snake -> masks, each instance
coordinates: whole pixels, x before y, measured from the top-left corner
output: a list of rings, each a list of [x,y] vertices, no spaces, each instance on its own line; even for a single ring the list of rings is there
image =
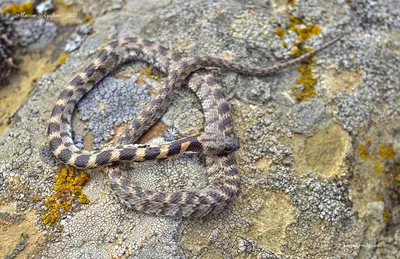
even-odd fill
[[[338,41],[343,36],[341,35],[325,43],[317,48],[294,59],[282,62],[267,68],[260,68],[244,65],[225,59],[209,56],[184,57],[179,53],[171,51],[155,42],[135,37],[120,39],[112,42],[99,52],[97,58],[67,84],[60,94],[51,114],[48,127],[48,139],[51,151],[58,160],[66,165],[82,169],[96,168],[104,165],[111,181],[110,187],[123,204],[140,211],[156,215],[188,217],[192,215],[203,217],[214,211],[221,211],[239,191],[239,178],[235,160],[235,152],[241,147],[233,132],[233,124],[229,116],[229,104],[219,83],[211,74],[199,72],[210,67],[218,67],[247,76],[265,77],[302,62]],[[134,60],[148,63],[167,75],[163,85],[152,99],[126,128],[118,139],[116,146],[91,151],[79,149],[73,142],[71,121],[74,109],[79,100],[102,79],[120,65]],[[199,190],[184,190],[161,192],[152,191],[133,185],[122,176],[119,162],[141,162],[151,160],[158,160],[180,155],[187,152],[200,153],[205,156],[208,174],[211,179],[206,187]],[[189,76],[195,89],[202,104],[205,118],[204,132],[161,145],[142,145],[132,144],[160,119],[172,101],[174,90],[180,88],[187,81]]]

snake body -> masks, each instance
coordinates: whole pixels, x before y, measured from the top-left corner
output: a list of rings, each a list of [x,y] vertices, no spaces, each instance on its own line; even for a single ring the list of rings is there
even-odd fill
[[[153,214],[167,216],[179,216],[183,217],[192,216],[201,217],[206,215],[211,212],[221,211],[230,200],[238,193],[239,187],[239,176],[235,164],[235,159],[234,154],[227,154],[225,155],[206,155],[205,159],[209,184],[205,188],[193,191],[189,190],[182,191],[156,192],[144,189],[138,186],[134,186],[121,175],[121,171],[118,165],[112,166],[107,168],[111,180],[110,187],[122,203],[131,208]],[[221,113],[221,105],[227,101],[219,83],[214,78],[211,72],[194,73],[189,81],[188,86],[200,99],[205,115],[205,121],[204,132],[219,132],[219,134],[227,136],[234,136],[233,127],[229,118],[229,111]],[[140,136],[136,136],[134,140]]]
[[[127,38],[112,42],[100,52],[96,60],[70,82],[61,93],[52,112],[48,128],[49,141],[52,152],[63,163],[79,168],[93,168],[106,165],[111,179],[111,188],[123,203],[138,210],[159,215],[178,216],[188,216],[192,215],[205,216],[210,212],[222,209],[238,192],[239,181],[233,152],[240,147],[234,135],[232,123],[229,117],[229,106],[219,84],[212,75],[192,72],[208,67],[219,67],[249,76],[267,76],[298,63],[310,57],[319,51],[331,45],[341,38],[337,37],[314,50],[292,60],[287,61],[265,69],[245,66],[226,60],[210,56],[183,58],[178,54],[170,51],[156,43],[138,38]],[[98,82],[118,66],[130,60],[140,60],[151,64],[168,75],[163,86],[156,95],[143,110],[128,126],[119,139],[116,147],[95,151],[80,150],[73,142],[71,132],[71,119],[74,108],[78,101]],[[140,161],[160,159],[178,155],[188,151],[206,154],[206,162],[211,179],[208,186],[201,190],[191,191],[155,192],[131,185],[121,174],[119,166],[113,162],[126,161]],[[205,129],[202,134],[187,137],[165,145],[157,146],[140,146],[132,144],[158,120],[165,112],[171,101],[173,89],[179,88],[192,73],[193,81],[197,82],[197,93],[202,103],[205,116]]]

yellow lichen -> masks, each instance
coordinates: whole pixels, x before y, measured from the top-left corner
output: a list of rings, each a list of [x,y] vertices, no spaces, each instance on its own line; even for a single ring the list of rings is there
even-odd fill
[[[366,148],[363,144],[359,144],[358,148],[358,152],[361,159],[366,160],[368,158],[369,154]]]
[[[85,194],[82,193],[82,187],[88,180],[88,176],[86,172],[78,172],[75,168],[69,167],[70,168],[64,167],[56,174],[55,186],[54,184],[53,190],[56,191],[53,195],[44,202],[44,204],[47,210],[42,216],[40,220],[43,224],[50,225],[55,225],[60,219],[62,215],[72,209],[76,203],[86,204],[90,202],[87,198]]]
[[[278,27],[275,32],[276,34],[282,42],[283,46],[286,47],[286,43],[283,39],[285,34],[289,34],[289,31],[294,31],[297,35],[298,41],[293,42],[293,46],[295,47],[292,52],[293,57],[296,58],[312,50],[312,48],[308,48],[304,47],[305,41],[313,36],[321,33],[321,28],[314,24],[307,24],[300,18],[290,15],[290,21],[286,23],[286,29]],[[299,71],[301,75],[296,81],[297,85],[292,88],[293,93],[297,100],[301,101],[306,100],[316,95],[315,86],[317,82],[317,79],[313,77],[312,68],[315,64],[312,60],[316,55],[314,55],[308,59],[303,61],[298,71]]]
[[[82,204],[88,204],[90,201],[86,196],[85,194],[81,194],[78,198],[77,201]]]
[[[50,72],[56,69],[62,65],[64,62],[65,64],[66,59],[69,57],[70,53],[66,52],[68,53],[65,53],[61,54],[55,62],[47,65],[46,66],[44,70],[47,72]]]
[[[297,23],[297,25],[304,24],[304,23],[301,18],[295,17],[294,15],[290,15],[290,23],[287,23],[290,25],[287,27],[295,26]]]
[[[373,175],[369,175],[367,178],[371,179],[374,177],[378,179],[384,188],[379,189],[381,192],[377,194],[377,201],[383,202],[386,209],[382,213],[382,217],[385,222],[391,219],[391,208],[390,204],[399,199],[398,190],[400,186],[400,168],[397,164],[393,163],[386,163],[386,160],[390,160],[394,158],[396,154],[392,145],[382,143],[378,145],[372,143],[371,138],[364,138],[365,143],[358,145],[358,152],[361,159],[366,160],[364,165],[368,166],[373,165],[374,172]]]
[[[377,175],[379,175],[383,172],[384,168],[379,162],[375,161],[374,163],[375,173]]]
[[[59,57],[56,62],[56,68],[57,68],[63,64],[63,62],[64,64],[66,60],[70,54],[71,53],[66,52],[68,53],[65,53],[59,56]]]
[[[280,38],[278,39],[283,40],[283,36],[284,34],[288,34],[288,31],[283,29],[279,27],[277,28],[276,29],[276,35]]]
[[[89,22],[90,22],[91,18],[92,20],[92,15],[89,13],[85,13],[83,19],[83,23],[85,23],[85,24]]]
[[[385,144],[381,144],[379,148],[379,154],[381,159],[384,160],[392,160],[394,159],[395,155],[394,149],[392,145],[386,146]]]
[[[4,8],[3,7],[2,13],[8,13],[13,15],[20,14],[32,14],[34,9],[34,6],[32,2],[25,2],[27,3],[19,4],[12,4]]]
[[[382,217],[384,222],[386,222],[391,216],[391,215],[390,211],[386,210],[385,209],[382,213]]]
[[[300,66],[299,71],[301,73],[300,77],[296,80],[296,84],[304,86],[301,88],[295,85],[292,89],[292,90],[295,95],[296,99],[300,101],[303,100],[307,100],[311,97],[316,96],[315,85],[317,83],[317,79],[313,77],[312,71],[312,67],[315,63],[310,61],[308,63],[304,63]]]

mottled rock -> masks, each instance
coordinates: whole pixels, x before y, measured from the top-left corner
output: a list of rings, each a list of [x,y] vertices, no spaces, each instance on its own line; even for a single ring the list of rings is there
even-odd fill
[[[400,63],[398,30],[400,26],[399,12],[394,1],[294,1],[293,5],[282,1],[263,2],[223,1],[91,1],[73,0],[64,2],[82,6],[83,12],[93,14],[91,35],[78,41],[67,61],[57,69],[39,80],[28,101],[18,110],[13,127],[0,139],[0,204],[12,204],[25,219],[11,223],[12,228],[31,218],[28,228],[38,227],[38,236],[44,236],[43,242],[34,242],[31,254],[38,257],[93,258],[125,257],[134,258],[362,258],[396,258],[399,245],[399,206],[397,202],[399,169],[398,159],[400,78],[397,67]],[[153,40],[187,55],[213,55],[239,62],[265,67],[291,57],[298,37],[294,31],[280,39],[275,30],[291,20],[287,13],[321,27],[322,33],[305,41],[305,47],[314,47],[344,31],[352,31],[349,35],[314,58],[313,75],[318,81],[315,86],[316,96],[306,101],[297,101],[291,90],[299,75],[299,70],[291,68],[267,78],[252,78],[217,69],[213,70],[230,99],[232,116],[241,145],[237,157],[241,180],[241,194],[219,214],[200,219],[182,219],[158,217],[126,209],[109,191],[106,177],[100,168],[88,171],[90,178],[83,190],[91,202],[66,213],[56,228],[45,226],[32,218],[39,218],[46,209],[42,201],[50,197],[57,168],[46,150],[46,126],[52,107],[66,82],[91,62],[101,47],[111,40],[123,37],[138,36]],[[93,89],[79,104],[73,120],[74,138],[80,148],[88,149],[110,145],[123,128],[119,126],[132,119],[163,83],[163,76],[149,75],[149,67],[140,62],[132,62],[117,69]],[[201,157],[188,154],[172,160],[138,163],[125,167],[123,173],[133,183],[157,191],[202,188],[208,183]],[[203,127],[202,109],[196,97],[186,89],[179,89],[171,106],[158,125],[162,130],[152,132],[147,143],[156,144],[201,131]],[[37,20],[37,30],[22,32],[27,46],[46,46],[51,38],[47,33],[54,34],[56,25]],[[15,238],[20,236],[26,229],[10,228]],[[18,241],[4,251],[1,256],[12,253]],[[28,26],[28,20],[21,20],[19,24]]]
[[[38,19],[19,19],[14,22],[15,29],[19,39],[19,43],[23,46],[28,48],[32,50],[42,50],[48,45],[52,42],[57,35],[57,25],[53,22],[47,20],[43,18]]]
[[[295,162],[295,169],[298,175],[305,175],[309,173],[313,173],[322,177],[344,176],[346,173],[346,159],[351,153],[352,147],[350,138],[347,132],[343,130],[341,126],[335,124],[315,132],[311,137],[305,137],[297,134],[293,135],[293,143]]]

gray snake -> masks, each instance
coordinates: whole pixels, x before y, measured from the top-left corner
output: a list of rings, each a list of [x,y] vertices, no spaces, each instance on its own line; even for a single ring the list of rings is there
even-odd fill
[[[340,36],[297,58],[273,66],[265,69],[245,66],[226,60],[210,56],[182,58],[179,54],[170,51],[156,43],[138,38],[127,38],[112,42],[100,52],[96,60],[88,66],[71,81],[61,93],[52,112],[48,128],[48,133],[51,150],[60,161],[68,165],[79,168],[93,168],[107,165],[106,170],[110,177],[110,186],[122,203],[137,210],[158,215],[187,217],[193,215],[201,217],[206,215],[213,211],[220,211],[239,192],[239,178],[235,163],[234,152],[240,147],[234,135],[232,122],[229,117],[229,105],[220,85],[210,73],[192,72],[209,67],[219,67],[249,76],[267,76],[298,63],[310,57],[319,51],[328,47],[340,39]],[[151,64],[168,75],[163,87],[158,91],[156,95],[127,127],[118,140],[117,146],[96,151],[81,150],[73,143],[71,129],[71,119],[74,108],[80,99],[99,81],[121,64],[133,60],[140,60]],[[134,161],[139,162],[148,160],[163,159],[184,153],[193,152],[205,154],[208,173],[211,177],[208,186],[200,190],[184,190],[168,192],[156,192],[131,185],[121,174],[119,165],[115,162],[124,161]],[[197,94],[202,104],[205,116],[205,125],[204,132],[194,136],[190,136],[161,146],[143,146],[128,144],[136,142],[165,112],[171,102],[173,90],[181,87],[192,73],[192,78],[188,83]]]

